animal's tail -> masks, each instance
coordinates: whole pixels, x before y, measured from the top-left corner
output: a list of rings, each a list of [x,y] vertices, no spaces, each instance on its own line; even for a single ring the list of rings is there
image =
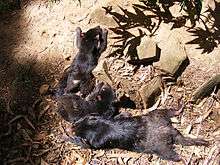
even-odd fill
[[[203,139],[199,138],[195,138],[185,137],[179,133],[174,137],[174,139],[176,144],[180,144],[184,146],[194,146],[192,145],[199,146],[208,146],[209,144],[209,142]]]

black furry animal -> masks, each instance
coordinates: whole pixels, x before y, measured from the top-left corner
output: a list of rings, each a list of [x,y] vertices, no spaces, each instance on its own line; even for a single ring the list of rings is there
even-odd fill
[[[94,113],[103,116],[104,118],[108,118],[112,117],[115,113],[116,111],[114,107],[113,108],[112,103],[114,99],[114,93],[110,85],[103,83],[99,83],[96,87],[92,93],[85,98],[83,98],[75,94],[71,94],[63,95],[58,98],[58,113],[67,121],[74,123],[80,119],[86,116],[86,115]]]
[[[188,146],[195,145],[208,145],[208,142],[202,139],[193,139],[188,137],[184,137],[179,131],[172,126],[170,118],[177,114],[171,110],[163,110],[157,110],[153,111],[146,115],[141,116],[129,117],[117,117],[109,119],[106,119],[101,116],[95,115],[89,115],[83,118],[75,123],[75,135],[71,139],[72,142],[86,148],[88,147],[96,149],[113,148],[119,148],[128,150],[133,151],[146,153],[157,154],[160,158],[177,162],[183,159],[178,155],[174,150],[173,144],[179,144]]]
[[[82,31],[79,27],[77,28],[76,29],[76,45],[79,50],[72,63],[70,67],[65,70],[62,78],[59,84],[59,89],[56,96],[60,96],[65,93],[68,93],[80,91],[83,96],[87,96],[92,90],[94,87],[94,78],[92,74],[92,70],[95,68],[98,63],[98,60],[102,52],[106,49],[107,45],[107,35],[108,31],[105,29],[100,28],[100,26],[91,29],[84,33]]]

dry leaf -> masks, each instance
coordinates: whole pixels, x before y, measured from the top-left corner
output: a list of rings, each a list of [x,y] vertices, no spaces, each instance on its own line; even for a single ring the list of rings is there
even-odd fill
[[[123,162],[127,165],[129,160],[131,159],[131,157],[127,157],[123,159]]]
[[[39,92],[41,95],[45,94],[48,90],[49,89],[49,85],[47,84],[45,84],[41,86],[39,90]]]
[[[105,150],[99,150],[98,153],[93,157],[96,158],[101,157],[105,154]]]
[[[50,105],[48,105],[41,111],[40,112],[38,118],[39,120],[43,115],[44,114],[45,114],[50,107]]]
[[[34,140],[39,141],[43,140],[48,134],[45,132],[41,132],[37,134],[34,138]]]
[[[125,163],[123,161],[122,157],[118,157],[118,159],[117,160],[120,165],[124,165]]]
[[[171,122],[174,123],[180,123],[180,122],[177,117],[173,117],[172,119],[171,117]]]
[[[48,163],[41,158],[41,165],[48,165]]]
[[[210,110],[209,110],[203,114],[201,114],[203,115],[198,118],[197,119],[195,122],[195,123],[199,123],[202,122],[211,114],[212,110],[211,108]]]

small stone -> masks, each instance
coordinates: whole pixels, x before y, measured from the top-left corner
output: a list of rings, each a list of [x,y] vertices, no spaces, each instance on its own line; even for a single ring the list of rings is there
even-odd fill
[[[142,60],[148,58],[154,57],[156,56],[157,46],[156,42],[153,39],[146,36],[144,36],[141,40],[141,42],[139,46],[137,48],[137,53],[140,60]]]
[[[171,119],[172,123],[180,123],[180,121],[176,118],[178,117],[174,117],[172,118]]]
[[[43,94],[47,93],[48,89],[49,89],[49,85],[48,84],[44,84],[40,87],[39,92],[42,96]]]
[[[182,88],[177,88],[176,92],[183,92],[185,90]]]
[[[155,101],[156,103],[156,98],[160,95],[161,91],[162,81],[161,77],[157,76],[159,77],[155,77],[142,86],[139,91],[140,95],[142,99],[143,103],[145,109],[150,107],[150,106],[154,105]]]
[[[130,45],[129,45],[125,48],[123,53],[129,57],[128,63],[133,64],[137,64],[148,65],[153,63],[154,62],[159,60],[160,54],[160,49],[157,45],[157,43],[153,40],[155,39],[145,36],[141,38],[140,41],[136,41],[136,42]],[[138,43],[139,42],[141,43]]]

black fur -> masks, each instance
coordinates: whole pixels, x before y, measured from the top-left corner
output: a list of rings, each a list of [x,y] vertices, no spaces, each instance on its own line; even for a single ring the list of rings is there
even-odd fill
[[[113,116],[114,115],[116,110],[115,109],[112,105],[112,103],[114,99],[114,93],[112,89],[108,84],[100,83],[99,83],[91,94],[86,97],[85,99],[75,94],[69,94],[60,96],[57,100],[58,100],[58,113],[67,121],[74,123],[80,119],[84,117],[89,114],[95,113],[104,116],[105,118],[109,118]]]
[[[94,87],[94,78],[92,74],[92,70],[96,67],[99,58],[102,52],[106,49],[107,45],[107,35],[108,31],[106,29],[102,29],[98,26],[89,30],[85,33],[83,33],[79,27],[76,30],[76,45],[79,50],[79,51],[76,55],[70,67],[65,70],[63,76],[60,81],[58,89],[57,96],[61,96],[65,93],[69,93],[73,92],[74,93],[80,90],[81,94],[84,96],[88,95],[92,90]]]
[[[170,118],[171,116],[176,114],[169,110],[163,109],[165,110],[157,110],[153,111],[146,115],[133,117],[121,117],[106,119],[101,116],[95,115],[89,115],[81,119],[75,123],[75,136],[73,136],[71,141],[75,143],[84,147],[89,147],[97,149],[102,148],[115,148],[115,147],[132,151],[156,154],[162,159],[171,160],[176,162],[181,160],[180,156],[175,152],[173,144],[178,144],[190,146],[191,145],[208,145],[207,141],[198,138],[194,139],[188,137],[184,137],[179,131],[172,126]]]

